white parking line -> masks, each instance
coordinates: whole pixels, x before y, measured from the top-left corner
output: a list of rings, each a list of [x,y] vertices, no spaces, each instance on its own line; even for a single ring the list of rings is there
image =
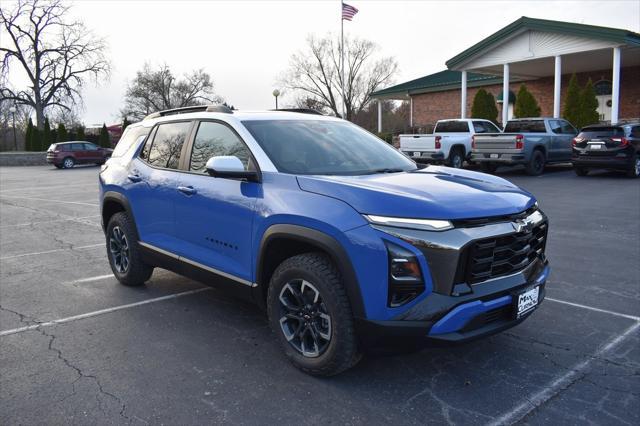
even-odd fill
[[[50,250],[39,252],[26,253],[22,254],[0,257],[0,261],[5,260],[23,257],[39,255],[65,251],[74,250],[79,250],[93,248],[106,245],[104,243],[94,244],[90,245],[57,249]]]
[[[10,225],[4,225],[0,226],[0,229],[9,228],[29,226],[43,224],[71,221],[89,225],[101,226],[100,225],[88,221],[84,221],[85,219],[89,219],[93,218],[100,217],[100,215],[90,215],[92,216],[73,217],[69,217],[62,219],[58,219],[42,221],[21,223]]]
[[[0,198],[13,199],[20,199],[40,201],[54,203],[70,204],[90,206],[94,207],[98,207],[100,205],[93,203],[88,203],[72,201],[59,200],[55,200],[40,198],[28,197],[24,197],[10,196],[0,195]]]
[[[114,276],[112,272],[111,274],[109,274],[97,276],[80,279],[68,282],[71,284],[84,283],[90,282],[97,281],[108,278],[113,278]]]
[[[502,415],[488,424],[492,425],[501,425],[517,423],[538,407],[556,395],[562,390],[567,388],[590,365],[593,360],[601,357],[617,347],[620,344],[630,335],[640,328],[640,322],[637,322],[622,333],[609,341],[599,349],[590,357],[571,368],[570,371],[562,375],[547,385],[539,392],[525,398],[523,402],[508,412]]]
[[[40,323],[18,328],[7,330],[0,332],[0,337],[19,333],[43,327],[47,327],[55,325],[67,323],[83,319],[88,318],[135,307],[158,302],[173,299],[210,290],[212,288],[206,287],[169,295],[146,300],[96,311],[47,322]]]
[[[603,309],[589,306],[575,303],[562,300],[545,297],[544,301],[546,300],[571,306],[589,310],[608,314],[628,319],[636,321],[640,321],[640,317]]]
[[[64,185],[60,185],[40,186],[28,188],[16,188],[10,189],[0,190],[0,193],[20,191],[45,190],[61,188],[64,189],[72,187],[93,186],[97,189],[98,187],[97,182],[95,183],[76,184]]]

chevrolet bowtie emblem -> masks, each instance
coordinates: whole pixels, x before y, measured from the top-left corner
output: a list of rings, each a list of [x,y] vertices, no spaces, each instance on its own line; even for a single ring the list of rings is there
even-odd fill
[[[519,219],[511,223],[514,229],[517,233],[521,233],[525,232],[527,233],[532,231],[533,227],[533,222],[527,219]]]

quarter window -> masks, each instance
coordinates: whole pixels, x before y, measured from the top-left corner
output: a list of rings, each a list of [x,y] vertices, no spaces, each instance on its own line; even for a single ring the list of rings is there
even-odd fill
[[[190,171],[202,173],[206,173],[206,163],[211,157],[218,156],[236,156],[241,160],[246,171],[250,169],[250,160],[251,156],[248,149],[237,135],[227,126],[223,124],[215,122],[201,122],[197,131],[193,146],[190,163]]]
[[[116,145],[112,154],[112,157],[120,157],[124,155],[133,145],[138,146],[138,141],[139,143],[141,137],[143,138],[149,133],[149,128],[142,126],[130,126],[126,128],[124,133],[121,138]]]
[[[98,149],[98,147],[96,145],[88,143],[86,143],[84,144],[85,150],[92,151],[97,151]]]
[[[178,122],[176,123],[170,123],[160,124],[157,128],[154,138],[148,151],[146,145],[142,156],[150,165],[157,167],[173,169],[178,169],[182,148],[187,137],[192,122]]]

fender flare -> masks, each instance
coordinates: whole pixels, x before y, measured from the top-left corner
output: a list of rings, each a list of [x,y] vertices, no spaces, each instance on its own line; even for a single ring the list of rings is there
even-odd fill
[[[104,221],[104,206],[110,201],[116,202],[122,206],[133,222],[136,233],[138,235],[137,227],[135,219],[128,199],[122,193],[114,191],[108,191],[104,193],[101,202],[100,211],[102,228],[106,233],[106,228],[107,224]]]
[[[273,240],[279,238],[285,238],[303,242],[316,247],[329,254],[329,255],[338,268],[342,276],[346,292],[350,302],[353,314],[355,318],[366,318],[363,300],[356,274],[349,257],[345,249],[336,239],[329,235],[320,231],[302,226],[287,224],[276,224],[269,227],[264,233],[260,242],[256,265],[256,280],[258,292],[262,292],[265,284],[261,282],[264,260],[264,252],[269,243]]]

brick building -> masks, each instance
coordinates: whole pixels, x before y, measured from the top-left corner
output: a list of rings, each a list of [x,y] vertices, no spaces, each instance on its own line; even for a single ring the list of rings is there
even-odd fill
[[[374,99],[410,100],[410,123],[412,127],[428,126],[443,118],[469,117],[474,96],[481,87],[492,93],[498,102],[499,122],[512,117],[515,96],[521,84],[525,84],[541,106],[541,115],[559,117],[563,109],[570,76],[575,73],[582,87],[590,77],[595,86],[599,105],[598,110],[602,121],[614,122],[640,118],[640,34],[625,30],[523,17],[447,61],[447,70],[373,92]],[[509,99],[508,108],[502,108],[504,96]],[[379,117],[378,128],[382,131],[382,124]]]

